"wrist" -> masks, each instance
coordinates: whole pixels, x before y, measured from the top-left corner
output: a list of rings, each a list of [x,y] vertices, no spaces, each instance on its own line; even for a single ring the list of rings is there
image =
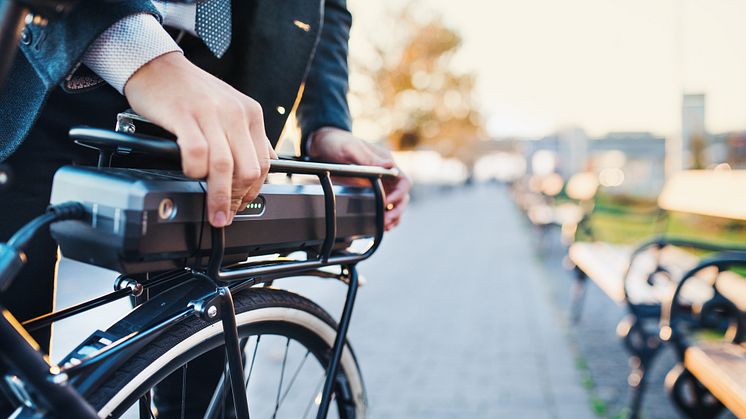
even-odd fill
[[[124,86],[123,93],[128,97],[138,91],[152,87],[153,81],[158,77],[165,75],[174,74],[173,72],[180,69],[189,62],[185,57],[181,51],[172,51],[158,56],[143,65],[132,74]]]
[[[335,127],[329,126],[325,127],[322,127],[312,132],[306,139],[304,143],[304,151],[306,155],[312,158],[318,158],[322,153],[322,149],[325,142],[334,137],[334,135],[339,133],[350,134],[349,131]]]

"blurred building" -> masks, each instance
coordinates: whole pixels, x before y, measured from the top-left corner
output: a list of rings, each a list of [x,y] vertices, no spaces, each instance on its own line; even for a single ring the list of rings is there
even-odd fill
[[[590,142],[589,161],[589,168],[599,174],[602,184],[604,184],[604,171],[615,171],[611,173],[621,173],[622,181],[615,185],[610,185],[608,192],[612,193],[653,197],[659,193],[665,180],[666,139],[647,132],[616,132],[594,139]]]
[[[708,139],[705,121],[705,112],[706,98],[704,94],[684,94],[682,99],[681,120],[681,158],[682,163],[681,167],[685,169],[696,168],[705,168],[709,163],[706,154],[708,146]]]
[[[525,142],[524,153],[527,157],[527,161],[532,162],[532,157],[537,151],[543,150],[552,152],[555,157],[554,171],[566,179],[576,173],[586,169],[587,163],[590,137],[580,128],[567,128],[537,140]],[[529,167],[531,173],[535,173],[535,168]]]
[[[552,154],[554,161],[553,170],[566,180],[576,173],[590,171],[597,174],[602,185],[607,193],[654,197],[661,189],[665,179],[666,139],[647,132],[616,132],[592,139],[579,128],[559,132],[525,144],[524,151],[526,159],[530,163],[529,172],[535,174],[546,171],[548,153]],[[534,167],[537,163],[541,163],[541,167]]]
[[[710,144],[708,148],[708,155],[711,159],[712,165],[717,165],[723,163],[727,163],[732,169],[746,169],[746,131],[737,131],[710,135]]]
[[[543,176],[549,170],[560,175],[566,180],[576,173],[587,171],[596,173],[605,193],[650,197],[655,197],[660,192],[667,174],[684,169],[711,169],[716,167],[746,169],[746,131],[741,131],[711,134],[706,131],[706,96],[702,94],[686,94],[682,96],[681,119],[681,135],[668,138],[657,136],[648,132],[613,132],[600,137],[590,137],[580,128],[565,129],[533,141],[526,141],[523,150],[528,166],[528,173]]]

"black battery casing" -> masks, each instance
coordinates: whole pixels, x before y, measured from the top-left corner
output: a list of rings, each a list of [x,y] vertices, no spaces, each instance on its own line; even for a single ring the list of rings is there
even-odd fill
[[[74,201],[82,203],[88,211],[85,220],[63,221],[52,225],[51,232],[65,257],[127,274],[168,270],[203,264],[211,249],[211,235],[206,213],[206,182],[185,177],[177,172],[135,169],[64,166],[55,173],[50,204]],[[298,251],[318,252],[325,238],[325,198],[321,185],[315,184],[285,182],[263,184],[259,197],[235,216],[232,224],[225,229],[225,264],[239,262],[251,256]],[[376,201],[371,188],[334,186],[336,201],[336,248],[346,248],[353,240],[373,236],[376,230]]]

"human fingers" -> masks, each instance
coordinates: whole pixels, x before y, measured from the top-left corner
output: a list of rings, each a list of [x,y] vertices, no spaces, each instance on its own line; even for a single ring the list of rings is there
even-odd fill
[[[392,168],[394,164],[393,158],[385,153],[380,154],[374,150],[374,146],[363,142],[362,140],[358,140],[358,145],[354,149],[354,153],[358,164],[383,167],[386,168]]]
[[[231,148],[225,133],[220,123],[217,113],[204,115],[200,121],[200,125],[207,141],[209,147],[208,156],[209,164],[207,182],[208,219],[214,227],[222,227],[230,223],[234,163]]]
[[[384,187],[386,191],[386,200],[387,204],[392,203],[396,204],[408,194],[412,184],[408,176],[402,172],[397,177],[392,180],[386,179],[384,182]]]
[[[411,183],[408,177],[403,173],[391,183],[391,181],[385,183],[386,195],[386,199],[385,203],[387,211],[385,215],[385,224],[387,228],[387,231],[396,226],[401,216],[405,210],[410,199],[409,191],[411,188]]]
[[[389,231],[397,225],[399,224],[401,218],[405,211],[411,197],[407,194],[403,199],[399,201],[398,205],[396,205],[391,209],[386,211],[384,215],[384,220],[385,230]]]
[[[244,202],[248,203],[255,199],[259,193],[269,171],[270,163],[270,159],[276,158],[276,154],[273,149],[266,135],[262,109],[259,103],[247,97],[245,103],[247,127],[251,134],[251,140],[254,148],[257,161],[259,176],[253,181],[247,194],[244,198]]]
[[[207,176],[208,170],[208,156],[209,148],[205,137],[196,121],[191,118],[185,118],[176,126],[180,127],[175,132],[179,146],[181,155],[182,169],[185,175],[194,178],[203,178]]]
[[[378,158],[380,162],[382,167],[389,168],[389,169],[395,167],[395,162],[393,157],[390,151],[382,147],[378,146],[374,144],[367,144],[371,152],[375,154]]]
[[[263,174],[261,178],[262,180],[255,185],[251,187],[248,193],[244,196],[241,205],[241,209],[247,205],[255,199],[261,191],[261,188],[267,175],[268,171]],[[269,149],[270,159],[279,159],[276,153],[270,144]]]
[[[250,196],[253,185],[262,177],[258,156],[247,122],[248,118],[246,109],[240,100],[236,99],[221,113],[222,123],[225,128],[234,163],[231,196],[231,211],[229,217],[232,218],[242,205],[254,199]]]
[[[356,143],[350,143],[343,146],[342,153],[342,158],[338,163],[343,163],[390,168],[394,166],[393,162],[379,156],[371,150],[359,139],[354,139]],[[335,182],[349,186],[356,186],[365,187],[370,186],[370,182],[366,179],[358,178],[335,178]]]

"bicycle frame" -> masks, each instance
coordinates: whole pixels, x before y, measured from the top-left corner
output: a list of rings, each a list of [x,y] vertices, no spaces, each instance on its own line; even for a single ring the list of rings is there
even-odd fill
[[[212,227],[212,251],[207,266],[166,273],[141,280],[126,276],[119,276],[112,293],[33,319],[21,324],[3,306],[0,318],[0,356],[22,379],[9,384],[23,404],[16,417],[34,416],[41,412],[65,412],[80,418],[98,417],[96,413],[81,395],[107,378],[104,373],[121,364],[133,353],[155,339],[162,333],[187,318],[198,316],[209,322],[222,322],[230,380],[238,418],[249,418],[248,402],[243,387],[243,365],[232,295],[253,286],[292,276],[313,276],[337,279],[349,285],[324,383],[322,397],[317,417],[322,419],[327,415],[358,287],[357,263],[370,257],[380,245],[384,231],[384,193],[381,179],[385,176],[397,176],[397,171],[378,168],[279,160],[272,162],[270,172],[318,176],[324,193],[326,233],[321,250],[315,258],[304,260],[281,259],[257,264],[239,264],[230,268],[223,268],[224,229]],[[27,332],[125,297],[137,297],[140,305],[125,318],[129,327],[120,334],[102,336],[97,342],[97,350],[84,358],[59,366],[51,364]],[[376,207],[376,230],[371,247],[363,253],[332,250],[336,235],[336,203],[331,176],[362,178],[369,181],[374,192]],[[135,150],[155,152],[173,157],[179,151],[175,143],[144,138],[108,131],[77,128],[70,131],[73,139],[100,150],[99,165],[107,165],[112,153],[131,152]],[[178,285],[149,299],[148,290],[156,286],[163,286],[177,282]],[[339,265],[340,273],[330,273],[319,268]],[[27,382],[36,395],[32,398],[23,386]],[[172,309],[163,312],[162,302]],[[97,337],[95,333],[83,345]],[[102,132],[110,133],[103,139]]]

